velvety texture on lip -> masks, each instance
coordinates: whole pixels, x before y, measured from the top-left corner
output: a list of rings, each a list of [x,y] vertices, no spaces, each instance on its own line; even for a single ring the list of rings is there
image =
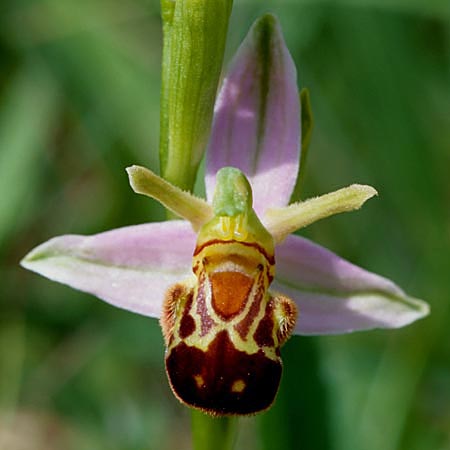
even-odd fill
[[[166,366],[172,388],[178,397],[191,406],[213,413],[228,414],[251,414],[268,408],[273,402],[277,391],[282,370],[281,362],[267,358],[262,351],[251,355],[236,349],[233,345],[226,331],[221,331],[214,339],[206,351],[202,351],[194,347],[190,347],[182,342],[173,349],[166,360]]]

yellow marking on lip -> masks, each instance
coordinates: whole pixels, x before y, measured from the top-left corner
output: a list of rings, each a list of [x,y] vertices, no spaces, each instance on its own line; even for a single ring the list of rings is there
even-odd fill
[[[273,251],[268,251],[262,246],[256,242],[251,241],[247,242],[245,241],[217,239],[212,239],[202,243],[198,241],[194,253],[194,261],[198,260],[198,258],[207,257],[208,258],[220,255],[225,258],[232,254],[238,254],[250,259],[256,259],[261,260],[261,256],[265,259],[264,264],[274,265],[275,263]]]
[[[204,380],[202,376],[200,375],[194,375],[194,379],[198,388],[202,388],[204,385]]]
[[[246,386],[246,383],[241,379],[237,379],[239,380],[234,381],[231,388],[231,391],[235,393],[242,393]]]

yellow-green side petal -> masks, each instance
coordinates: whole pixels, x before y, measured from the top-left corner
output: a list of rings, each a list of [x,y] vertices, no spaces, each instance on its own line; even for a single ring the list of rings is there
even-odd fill
[[[265,215],[263,222],[265,226],[272,235],[276,243],[283,241],[288,235],[297,230],[313,223],[319,220],[339,213],[352,211],[358,209],[369,199],[378,193],[373,187],[366,185],[355,184],[330,193],[301,202],[292,204],[284,208],[268,209]]]
[[[128,174],[131,187],[137,193],[145,195],[155,199],[175,214],[189,221],[193,227],[194,231],[198,231],[202,225],[213,217],[212,207],[207,202],[173,185],[160,177],[148,169],[134,164],[126,169]]]

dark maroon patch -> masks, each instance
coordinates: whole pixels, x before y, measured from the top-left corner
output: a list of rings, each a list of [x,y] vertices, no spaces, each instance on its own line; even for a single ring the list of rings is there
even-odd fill
[[[278,389],[282,369],[280,361],[274,361],[266,357],[262,351],[252,355],[236,350],[231,341],[227,331],[221,331],[210,345],[207,352],[188,346],[183,342],[174,347],[166,358],[166,368],[171,386],[175,394],[180,400],[189,405],[217,415],[242,414],[252,414],[266,409],[272,404]]]
[[[259,347],[265,346],[274,347],[273,332],[274,323],[273,314],[273,300],[270,300],[267,305],[264,317],[261,320],[253,336],[255,341]]]
[[[184,315],[180,323],[179,335],[181,339],[184,339],[191,335],[195,330],[195,322],[191,315]]]
[[[180,322],[179,336],[182,339],[186,338],[192,334],[195,330],[195,322],[193,318],[189,313],[192,305],[193,299],[193,292],[191,291],[188,296],[182,313],[182,318]]]
[[[192,268],[194,274],[197,275],[200,267],[199,261],[198,263],[198,260]]]

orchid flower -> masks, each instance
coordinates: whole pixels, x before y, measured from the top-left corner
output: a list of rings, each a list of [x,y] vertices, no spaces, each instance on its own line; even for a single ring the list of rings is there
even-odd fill
[[[299,203],[289,204],[299,170],[300,128],[300,106],[294,65],[276,20],[266,15],[254,25],[239,50],[224,81],[216,103],[213,128],[207,155],[205,182],[207,201],[174,186],[144,167],[132,166],[127,169],[131,185],[136,192],[152,197],[183,219],[125,227],[90,236],[67,235],[54,238],[32,250],[22,261],[23,266],[49,278],[94,295],[116,306],[151,317],[160,318],[167,347],[166,366],[173,392],[184,403],[214,414],[248,414],[269,408],[277,392],[281,371],[280,347],[291,334],[310,335],[346,333],[359,330],[402,327],[426,315],[429,311],[426,303],[408,296],[392,281],[358,267],[317,244],[291,233],[315,221],[336,213],[357,209],[377,192],[371,186],[355,185]]]

